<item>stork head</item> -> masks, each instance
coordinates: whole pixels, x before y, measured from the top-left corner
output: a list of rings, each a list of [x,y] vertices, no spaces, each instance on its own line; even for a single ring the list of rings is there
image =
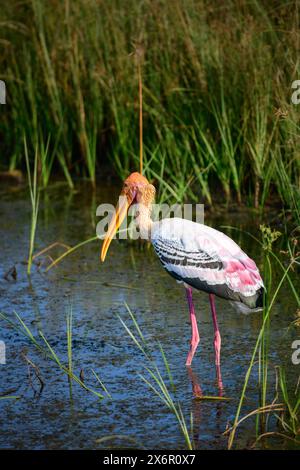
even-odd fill
[[[155,189],[142,174],[135,172],[130,174],[130,176],[125,179],[116,209],[115,213],[110,223],[102,246],[101,255],[101,261],[104,262],[108,249],[113,238],[123,221],[131,205],[137,203],[141,203],[147,204],[152,202],[155,193]]]

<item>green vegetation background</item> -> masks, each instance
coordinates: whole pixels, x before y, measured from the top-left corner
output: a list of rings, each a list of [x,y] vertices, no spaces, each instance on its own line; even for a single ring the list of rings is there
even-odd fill
[[[13,0],[0,5],[0,76],[7,84],[7,106],[1,106],[0,137],[1,169],[25,168],[24,135],[27,144],[30,160],[38,151],[41,182],[46,187],[53,173],[62,173],[71,187],[75,176],[87,176],[95,185],[96,177],[107,170],[122,177],[138,167],[139,136],[137,59],[133,52],[137,46],[143,49],[144,145],[145,173],[162,182],[160,198],[205,200],[212,204],[216,189],[230,200],[242,201],[262,208],[271,196],[279,199],[300,220],[300,199],[299,108],[291,102],[292,82],[299,78],[299,1],[274,1],[142,0],[81,0],[71,1]]]

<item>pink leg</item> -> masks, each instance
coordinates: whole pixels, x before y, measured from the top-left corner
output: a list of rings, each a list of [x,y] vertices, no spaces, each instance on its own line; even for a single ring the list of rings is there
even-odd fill
[[[199,334],[198,330],[196,317],[193,303],[192,298],[192,288],[188,287],[186,287],[186,292],[189,308],[190,317],[192,332],[191,340],[190,345],[190,350],[188,354],[186,362],[186,366],[190,366],[192,362],[192,360],[196,350],[199,343]]]
[[[214,340],[215,356],[215,360],[217,379],[219,388],[222,389],[223,387],[221,374],[220,363],[221,340],[221,338],[218,326],[216,311],[215,305],[214,296],[213,294],[209,294],[210,306],[211,306],[212,316],[214,328]]]

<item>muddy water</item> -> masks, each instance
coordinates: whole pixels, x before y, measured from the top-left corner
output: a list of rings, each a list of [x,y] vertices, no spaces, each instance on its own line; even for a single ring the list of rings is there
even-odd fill
[[[176,396],[179,400],[188,424],[192,412],[193,420],[193,437],[196,448],[207,449],[226,448],[226,438],[222,435],[228,422],[232,422],[246,371],[261,323],[261,314],[238,315],[226,301],[217,299],[217,308],[222,339],[222,370],[226,396],[233,400],[226,402],[198,402],[193,397],[192,382],[200,384],[204,395],[217,395],[214,366],[213,331],[207,295],[198,292],[194,296],[199,325],[200,346],[193,362],[193,370],[189,372],[184,365],[188,349],[190,332],[187,307],[182,287],[165,273],[152,250],[117,242],[112,243],[106,263],[99,264],[99,243],[95,242],[84,246],[46,274],[43,266],[34,266],[31,278],[27,277],[24,261],[27,255],[30,217],[30,208],[25,190],[10,191],[2,186],[0,202],[1,238],[0,294],[0,311],[13,318],[13,311],[17,312],[36,335],[41,330],[61,360],[67,363],[66,328],[66,312],[71,303],[73,310],[73,363],[75,374],[83,370],[85,383],[99,390],[91,369],[96,370],[113,398],[97,401],[94,395],[74,384],[71,397],[67,379],[53,363],[43,357],[26,338],[1,320],[0,340],[6,343],[6,365],[0,365],[0,391],[2,395],[17,395],[19,400],[0,400],[0,448],[32,448],[36,449],[132,447],[166,449],[185,448],[185,442],[174,416],[142,381],[138,374],[145,374],[145,360],[120,323],[119,316],[132,327],[124,302],[130,306],[149,344],[161,343],[169,362],[176,388]],[[76,192],[71,193],[63,186],[57,185],[42,193],[37,238],[37,250],[57,241],[73,245],[95,234],[95,206],[102,202],[114,202],[118,193],[105,185],[94,196],[89,187],[81,184]],[[270,400],[274,393],[274,365],[288,365],[288,381],[293,385],[299,372],[291,363],[291,343],[296,331],[286,329],[294,318],[295,306],[288,292],[283,290],[273,312],[270,345]],[[231,224],[257,233],[258,220],[256,215],[231,212],[226,216],[208,216],[205,221],[217,228],[222,224]],[[252,442],[255,425],[254,420],[248,420],[240,429],[235,444],[242,449]],[[232,235],[259,264],[262,255],[247,237],[234,231]],[[255,371],[248,391],[244,413],[257,407],[257,376]],[[40,394],[37,380],[30,380],[24,354],[39,368],[45,386]],[[17,279],[2,277],[12,266],[16,267]],[[152,352],[162,372],[164,368],[158,349]],[[272,447],[283,447],[283,443],[272,441]],[[53,249],[51,256],[57,256],[61,251]],[[111,440],[100,440],[110,436],[118,436]],[[46,265],[50,259],[40,257]]]

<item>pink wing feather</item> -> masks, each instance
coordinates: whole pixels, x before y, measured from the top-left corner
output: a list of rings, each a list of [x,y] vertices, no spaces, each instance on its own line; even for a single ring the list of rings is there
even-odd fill
[[[154,224],[152,235],[152,240],[154,247],[166,270],[177,279],[192,285],[200,290],[213,291],[218,295],[233,300],[244,302],[252,306],[255,299],[264,287],[259,271],[254,261],[248,257],[234,241],[223,233],[207,226],[183,219],[174,218],[163,220]]]

